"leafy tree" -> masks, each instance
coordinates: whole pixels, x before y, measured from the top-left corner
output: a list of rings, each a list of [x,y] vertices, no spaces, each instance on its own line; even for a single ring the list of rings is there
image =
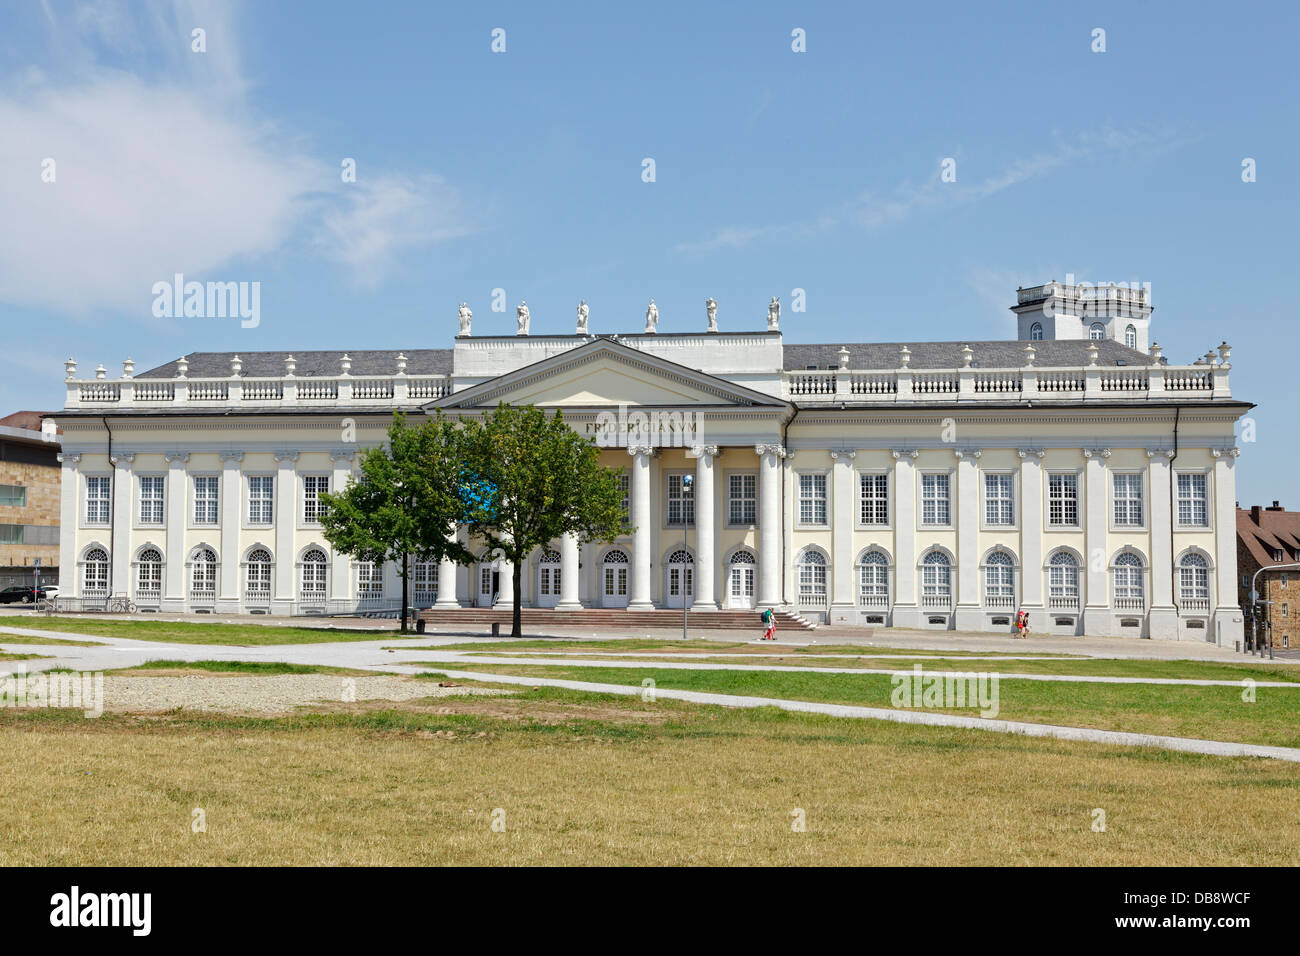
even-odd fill
[[[388,444],[367,449],[359,458],[360,478],[349,482],[346,488],[322,495],[323,512],[320,519],[325,537],[335,550],[367,562],[397,561],[402,582],[401,632],[407,632],[410,556],[426,562],[448,559],[464,564],[473,559],[467,550],[450,534],[465,509],[460,498],[460,431],[441,415],[415,426],[407,425],[403,415],[396,413],[388,431]]]
[[[462,460],[470,480],[462,482],[462,488],[473,487],[474,493],[462,495],[464,510],[462,517],[471,532],[513,563],[514,600],[511,636],[521,636],[522,563],[534,551],[566,533],[576,534],[580,542],[597,541],[608,542],[625,532],[619,471],[598,465],[599,450],[593,440],[578,435],[564,421],[558,409],[551,417],[534,406],[510,406],[502,404],[482,420],[464,419],[460,435]]]

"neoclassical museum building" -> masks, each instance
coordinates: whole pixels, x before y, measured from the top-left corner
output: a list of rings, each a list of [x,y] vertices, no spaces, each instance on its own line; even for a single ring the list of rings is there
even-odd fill
[[[625,474],[629,529],[611,544],[559,539],[529,558],[522,574],[524,605],[580,614],[583,608],[777,608],[830,624],[1006,631],[1017,608],[1028,609],[1033,631],[1233,642],[1243,633],[1236,584],[1234,423],[1252,406],[1231,397],[1226,343],[1188,364],[1172,365],[1149,338],[1150,308],[1145,291],[1053,283],[1017,292],[1018,339],[1009,341],[793,344],[784,342],[776,299],[751,330],[719,330],[712,299],[699,333],[660,332],[653,301],[642,332],[589,333],[585,302],[572,335],[530,335],[527,306],[518,309],[518,335],[474,335],[466,306],[452,348],[397,351],[194,353],[155,369],[78,377],[75,361],[67,362],[65,410],[54,416],[63,432],[60,565],[63,601],[89,608],[126,598],[140,610],[295,615],[397,607],[402,585],[394,566],[374,566],[331,551],[318,522],[321,491],[340,489],[355,471],[358,449],[383,442],[394,409],[477,417],[503,402],[561,409],[572,427],[600,443],[602,462]],[[451,608],[511,603],[513,586],[504,560],[470,543],[478,564],[416,565],[412,580],[415,606]]]

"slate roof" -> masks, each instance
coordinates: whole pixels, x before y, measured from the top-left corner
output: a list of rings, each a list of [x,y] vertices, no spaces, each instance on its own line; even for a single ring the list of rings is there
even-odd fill
[[[416,349],[404,350],[293,351],[257,352],[194,352],[185,356],[189,363],[187,378],[225,378],[231,375],[230,361],[237,353],[242,361],[242,376],[247,377],[281,377],[285,372],[284,359],[291,353],[297,361],[295,376],[302,377],[329,378],[340,374],[339,360],[346,353],[352,360],[350,373],[353,377],[384,376],[396,373],[398,354],[405,353],[408,361],[406,371],[408,375],[450,374],[452,370],[452,349]],[[175,378],[178,364],[173,361],[138,374],[136,378]]]
[[[973,366],[983,368],[1018,368],[1024,365],[1024,347],[1031,343],[1022,340],[998,341],[878,343],[784,344],[784,371],[803,370],[810,366],[821,368],[838,365],[841,344],[851,352],[848,367],[852,369],[898,369],[899,351],[905,343],[911,354],[910,367],[914,369],[953,369],[961,366],[962,348],[967,344],[973,351]],[[1036,350],[1035,365],[1039,367],[1077,367],[1089,364],[1089,342],[1085,340],[1041,340],[1032,343]],[[1111,340],[1100,340],[1095,343],[1098,347],[1098,364],[1112,367],[1121,363],[1132,366],[1152,365],[1149,355]]]

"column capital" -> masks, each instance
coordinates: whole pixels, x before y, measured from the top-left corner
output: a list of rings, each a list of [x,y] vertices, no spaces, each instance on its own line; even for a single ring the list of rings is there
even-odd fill
[[[179,463],[183,464],[189,461],[190,452],[180,451],[165,452],[164,458],[170,463]]]
[[[67,463],[76,464],[80,462],[82,455],[81,453],[74,453],[62,452],[57,454],[57,460],[62,463]]]
[[[1226,456],[1230,458],[1234,458],[1239,457],[1241,448],[1234,446],[1226,447],[1211,448],[1211,454],[1216,459]]]
[[[893,458],[897,460],[906,457],[910,458],[914,460],[919,458],[919,451],[915,449],[892,449],[891,452]]]
[[[288,461],[296,461],[299,456],[299,452],[295,450],[278,450],[274,452],[275,460],[279,462]]]
[[[856,457],[856,450],[833,450],[829,453],[833,461],[845,460],[847,463],[851,463]]]
[[[1147,448],[1146,451],[1148,458],[1155,459],[1159,457],[1163,457],[1167,460],[1171,460],[1174,456],[1175,452],[1171,449],[1161,448]]]
[[[1082,448],[1085,459],[1089,459],[1098,458],[1103,460],[1102,463],[1111,456],[1111,449],[1107,447],[1102,448]]]
[[[627,446],[627,453],[634,458],[642,455],[649,456],[653,456],[657,454],[658,449],[654,446],[648,443],[639,443],[631,444]]]
[[[110,460],[115,466],[124,463],[128,465],[132,463],[135,456],[135,452],[123,452],[119,451],[110,456]]]
[[[755,445],[755,452],[761,457],[769,454],[774,455],[778,458],[783,458],[787,457],[787,452],[784,446],[775,443],[771,444],[764,444],[760,443]]]
[[[715,457],[719,454],[719,449],[717,445],[705,445],[701,444],[692,446],[690,449],[691,456],[697,458],[710,458]]]
[[[227,450],[220,452],[220,459],[224,462],[241,462],[245,452],[238,450]]]
[[[1042,448],[1017,448],[1017,456],[1022,459],[1025,459],[1032,455],[1040,460],[1046,456],[1046,450]]]
[[[981,458],[982,454],[981,449],[965,448],[967,449],[954,449],[954,455],[957,460],[965,458],[971,458],[977,460]]]
[[[336,461],[354,458],[356,451],[354,448],[335,448],[330,451],[330,456],[332,461]]]

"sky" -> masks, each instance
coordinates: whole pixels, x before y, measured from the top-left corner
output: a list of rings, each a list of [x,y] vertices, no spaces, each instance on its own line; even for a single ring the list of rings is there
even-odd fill
[[[595,333],[640,331],[652,296],[664,331],[703,330],[706,297],[716,297],[721,330],[762,329],[770,296],[781,296],[786,342],[1014,339],[1014,289],[1056,279],[1151,283],[1152,335],[1175,364],[1229,341],[1234,396],[1259,404],[1237,468],[1240,501],[1300,506],[1294,425],[1300,154],[1300,73],[1294,64],[1300,5],[1173,3],[605,3],[266,2],[7,0],[0,15],[0,411],[61,408],[65,358],[116,376],[129,356],[141,371],[193,351],[449,348],[461,300],[473,309],[475,334],[514,333],[514,305],[527,299],[534,333],[570,333],[582,297]],[[154,283],[185,280],[260,283],[260,319],[156,317]],[[790,311],[794,290],[803,290],[806,312]]]

